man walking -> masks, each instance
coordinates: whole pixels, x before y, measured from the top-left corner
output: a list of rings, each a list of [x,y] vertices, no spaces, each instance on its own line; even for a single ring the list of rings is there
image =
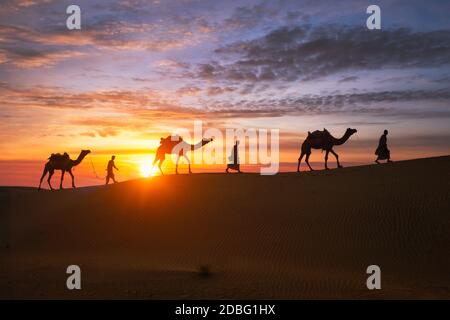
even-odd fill
[[[230,162],[231,161],[233,162],[227,164],[226,173],[229,173],[229,169],[235,170],[239,172],[237,173],[242,173],[242,171],[240,169],[240,164],[238,155],[238,151],[239,141],[236,141],[236,142],[233,148],[231,156],[229,158]]]
[[[380,137],[379,142],[379,144],[375,152],[375,155],[377,155],[377,159],[374,161],[379,164],[379,160],[387,160],[387,162],[392,162],[390,159],[390,151],[387,146],[387,140],[388,130],[384,130],[384,134]]]
[[[114,183],[118,183],[117,182],[115,179],[114,173],[113,169],[120,170],[115,166],[114,159],[115,161],[115,157],[114,154],[111,158],[111,160],[109,160],[106,171],[107,171],[106,182],[105,186],[106,185],[108,185],[110,177],[112,179]]]

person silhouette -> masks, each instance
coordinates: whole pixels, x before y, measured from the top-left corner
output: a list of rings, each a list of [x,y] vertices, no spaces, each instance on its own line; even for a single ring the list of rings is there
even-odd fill
[[[374,161],[379,164],[379,160],[387,160],[387,162],[392,162],[392,160],[390,160],[390,151],[387,146],[387,140],[388,130],[384,130],[384,134],[380,137],[378,146],[375,152],[375,155],[377,155],[377,159]]]
[[[114,183],[118,183],[117,182],[115,179],[114,173],[113,169],[120,170],[115,166],[114,159],[115,161],[115,157],[114,154],[111,158],[111,160],[109,160],[106,171],[107,171],[106,182],[105,186],[106,185],[108,185],[110,179],[112,179]]]
[[[235,170],[239,172],[237,173],[242,173],[242,171],[240,169],[240,165],[239,161],[238,152],[239,141],[237,140],[234,146],[231,154],[229,158],[228,159],[233,162],[227,164],[226,173],[229,173],[229,169]]]

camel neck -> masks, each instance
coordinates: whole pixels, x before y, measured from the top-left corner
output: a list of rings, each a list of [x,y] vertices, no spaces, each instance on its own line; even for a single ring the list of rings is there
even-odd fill
[[[346,132],[342,137],[337,139],[335,137],[334,140],[334,145],[341,145],[343,144],[349,139],[350,135],[350,134]]]
[[[201,141],[196,144],[191,144],[191,149],[193,150],[198,149],[202,147],[207,143],[209,142],[203,140]]]
[[[83,160],[86,155],[87,154],[81,153],[80,154],[76,160],[73,160],[73,165],[75,166],[79,164]]]

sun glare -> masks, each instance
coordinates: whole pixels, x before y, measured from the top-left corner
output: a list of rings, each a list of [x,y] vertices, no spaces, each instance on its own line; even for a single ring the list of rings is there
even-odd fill
[[[152,171],[152,166],[150,162],[140,163],[140,170],[141,176],[147,178],[151,176],[154,176],[155,171],[153,169]]]

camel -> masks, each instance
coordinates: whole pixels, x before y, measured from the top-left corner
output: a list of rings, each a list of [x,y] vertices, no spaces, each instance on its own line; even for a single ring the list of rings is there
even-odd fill
[[[341,145],[345,143],[353,134],[358,131],[355,129],[347,128],[347,129],[343,136],[338,139],[334,137],[325,129],[321,131],[308,132],[308,136],[303,143],[301,147],[301,153],[298,162],[297,172],[300,172],[300,164],[302,159],[305,154],[306,156],[305,161],[312,172],[313,170],[309,163],[309,158],[311,153],[311,149],[321,149],[326,151],[325,158],[325,169],[328,170],[329,169],[327,163],[328,159],[328,155],[330,152],[336,157],[338,169],[344,167],[340,164],[338,154],[333,150],[333,146],[337,145]]]
[[[161,138],[160,145],[157,149],[155,158],[151,168],[158,162],[158,167],[162,175],[164,175],[161,168],[163,162],[164,162],[166,154],[177,154],[176,167],[175,173],[178,174],[178,165],[180,157],[183,157],[187,160],[189,168],[189,173],[192,173],[189,159],[186,154],[189,151],[193,151],[198,149],[202,147],[214,139],[203,139],[199,143],[195,144],[189,144],[182,139],[181,137],[177,136],[169,136],[165,138]]]
[[[74,177],[72,172],[72,168],[82,162],[86,155],[90,153],[90,150],[82,150],[76,160],[72,160],[67,153],[62,154],[53,154],[47,159],[49,160],[45,165],[42,176],[41,176],[39,185],[38,190],[40,190],[43,179],[48,172],[49,174],[47,181],[49,186],[51,190],[54,190],[51,184],[51,178],[53,175],[55,170],[62,170],[60,184],[60,189],[63,189],[63,185],[62,187],[65,172],[67,171],[70,175],[72,179],[72,187],[75,188]]]

